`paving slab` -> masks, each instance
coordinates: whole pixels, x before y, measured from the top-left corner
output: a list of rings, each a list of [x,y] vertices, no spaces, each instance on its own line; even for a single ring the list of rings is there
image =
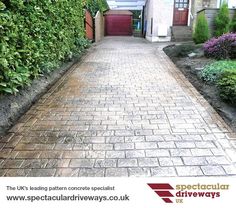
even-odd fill
[[[6,136],[0,139],[0,176],[22,176],[38,177],[42,176],[93,177],[136,177],[183,176],[236,176],[236,170],[236,135],[202,96],[197,91],[164,53],[162,49],[165,44],[152,44],[141,38],[127,37],[106,37],[103,41],[93,46],[89,53],[63,77],[36,103],[29,110],[9,132]]]

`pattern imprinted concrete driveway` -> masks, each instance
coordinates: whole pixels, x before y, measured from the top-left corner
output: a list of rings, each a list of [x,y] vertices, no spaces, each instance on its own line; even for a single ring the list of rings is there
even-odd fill
[[[28,111],[0,142],[0,176],[99,176],[103,177],[122,176],[215,176],[236,175],[236,165],[235,136],[230,129],[206,101],[192,86],[163,52],[160,45],[149,43],[142,39],[123,37],[111,37],[104,40],[92,49],[80,64],[64,77]]]

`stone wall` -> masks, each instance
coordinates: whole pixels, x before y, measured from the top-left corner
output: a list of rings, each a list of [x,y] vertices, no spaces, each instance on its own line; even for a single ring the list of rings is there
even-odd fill
[[[194,25],[197,18],[197,13],[203,9],[206,8],[217,8],[218,4],[218,0],[191,0],[191,16],[190,14],[191,21],[191,25]]]
[[[98,42],[104,38],[104,17],[102,13],[98,11],[95,17],[95,42]]]

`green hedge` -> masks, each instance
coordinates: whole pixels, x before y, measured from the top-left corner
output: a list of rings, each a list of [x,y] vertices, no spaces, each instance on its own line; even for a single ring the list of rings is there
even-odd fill
[[[44,72],[48,72],[56,68],[65,58],[70,57],[75,53],[79,53],[83,50],[87,43],[84,37],[84,15],[83,6],[84,2],[80,0],[2,0],[0,2],[0,87],[0,93],[16,93],[20,87],[30,84],[31,80]]]

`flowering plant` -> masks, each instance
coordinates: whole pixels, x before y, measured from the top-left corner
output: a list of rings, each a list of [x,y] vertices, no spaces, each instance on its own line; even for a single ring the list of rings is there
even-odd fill
[[[229,34],[225,34],[217,38],[213,38],[206,42],[203,47],[204,52],[207,57],[218,59],[231,59],[236,58],[236,33],[227,33]]]

